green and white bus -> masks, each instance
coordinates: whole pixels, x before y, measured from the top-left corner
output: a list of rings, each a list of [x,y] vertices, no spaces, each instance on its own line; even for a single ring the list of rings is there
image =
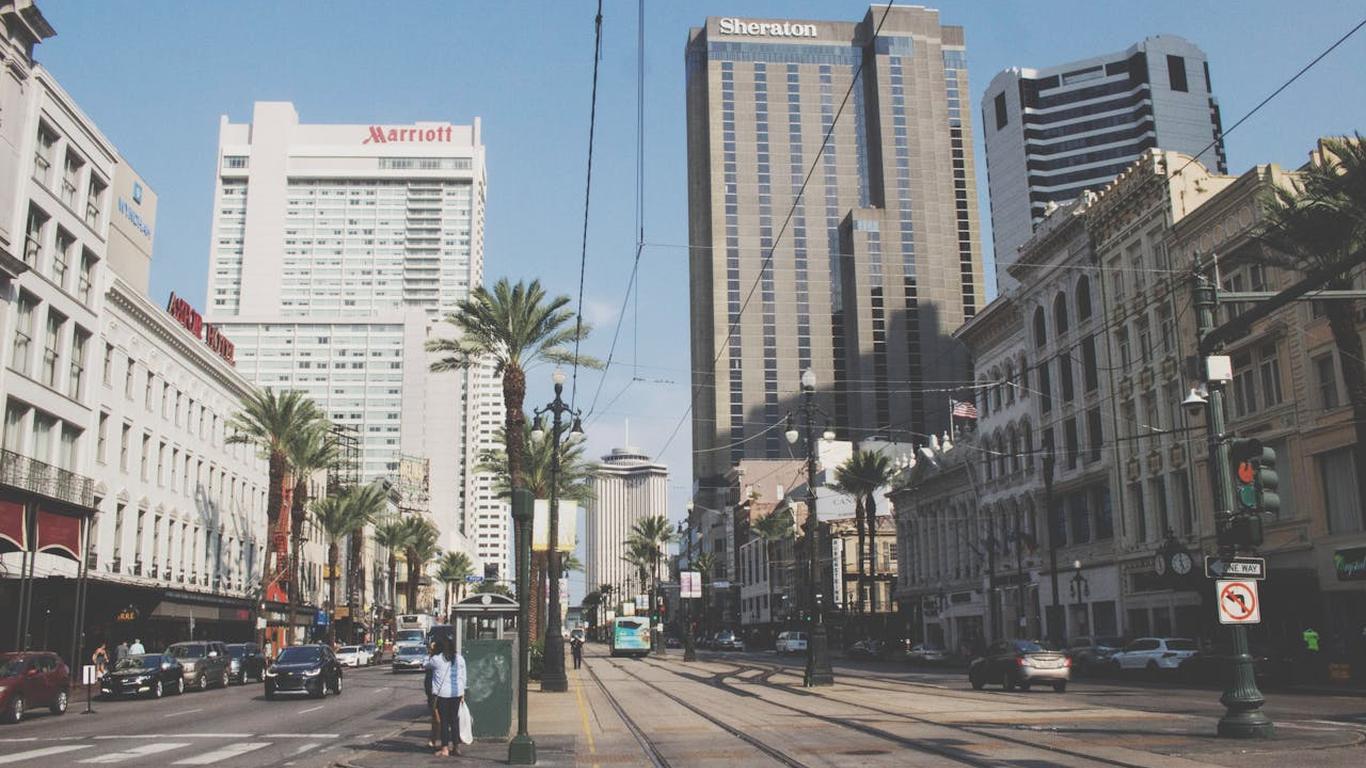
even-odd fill
[[[649,622],[649,618],[642,616],[617,617],[613,621],[612,632],[610,642],[610,656],[647,656],[651,649],[651,640]]]

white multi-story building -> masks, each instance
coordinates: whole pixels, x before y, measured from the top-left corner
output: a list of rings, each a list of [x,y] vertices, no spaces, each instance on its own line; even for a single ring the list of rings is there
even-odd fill
[[[585,535],[585,589],[591,591],[603,585],[611,585],[616,596],[629,596],[629,591],[639,592],[641,587],[633,567],[625,561],[626,541],[634,524],[643,518],[667,514],[667,495],[668,471],[666,466],[655,462],[637,448],[618,448],[611,451],[594,470],[592,482],[594,497],[588,504]]]
[[[1203,51],[1183,38],[1158,34],[1118,52],[1043,68],[1010,68],[996,75],[983,93],[982,106],[998,289],[1003,293],[1016,283],[1007,269],[1052,205],[1077,199],[1084,190],[1099,190],[1150,148],[1159,148],[1197,155],[1202,163],[1223,173],[1226,168],[1219,106],[1213,95],[1208,61]]]
[[[493,441],[483,422],[500,420],[500,402],[479,390],[493,379],[483,371],[431,373],[425,342],[454,333],[441,319],[482,280],[485,171],[479,124],[420,123],[408,126],[301,124],[291,103],[257,102],[250,124],[221,120],[206,319],[220,326],[236,345],[239,370],[259,386],[303,390],[335,421],[358,432],[362,481],[397,477],[400,453],[425,457],[431,461],[431,510],[443,533],[443,549],[465,550],[506,567],[506,505],[494,498],[483,499],[471,470],[480,447]],[[471,527],[484,517],[499,519],[497,530]]]

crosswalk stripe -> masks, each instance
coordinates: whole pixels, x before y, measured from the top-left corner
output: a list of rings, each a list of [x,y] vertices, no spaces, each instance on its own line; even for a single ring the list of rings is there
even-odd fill
[[[303,754],[303,753],[316,748],[320,746],[321,742],[309,742],[301,745],[292,752],[290,756],[297,756]]]
[[[213,751],[176,761],[174,765],[206,765],[233,758],[254,750],[269,746],[271,742],[249,742],[230,745]]]
[[[85,744],[81,745],[69,745],[48,747],[0,756],[0,764],[7,764],[21,762],[43,757],[89,748],[95,745]]]
[[[162,742],[139,746],[122,752],[115,752],[79,761],[84,764],[97,764],[116,763],[135,758],[142,757],[187,746],[189,746],[190,742]]]

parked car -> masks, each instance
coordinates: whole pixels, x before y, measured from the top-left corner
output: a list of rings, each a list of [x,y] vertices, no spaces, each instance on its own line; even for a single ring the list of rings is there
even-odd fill
[[[1072,660],[1073,672],[1078,675],[1093,674],[1105,669],[1114,653],[1124,647],[1123,639],[1115,636],[1074,637],[1068,642],[1066,652]]]
[[[780,654],[803,653],[807,651],[807,633],[800,631],[786,631],[779,634],[775,643],[775,651]]]
[[[358,645],[351,645],[338,648],[335,655],[338,661],[344,666],[354,667],[367,666],[371,663],[369,654],[365,651],[363,647]]]
[[[886,645],[882,641],[870,639],[866,639],[855,642],[845,653],[851,658],[858,658],[869,659],[882,657],[886,649]]]
[[[969,682],[975,690],[981,690],[987,683],[1000,683],[1006,692],[1020,688],[1027,690],[1036,683],[1049,683],[1056,692],[1064,692],[1070,679],[1071,661],[1063,652],[1048,649],[1034,640],[1008,640],[994,643],[987,648],[986,655],[972,660],[968,672]]]
[[[398,647],[395,652],[391,664],[392,673],[397,673],[401,671],[421,671],[428,655],[427,650],[420,645],[404,645]]]
[[[736,635],[733,631],[727,630],[723,630],[715,635],[713,642],[713,648],[717,650],[741,651],[745,651],[745,644],[742,638]]]
[[[1170,672],[1178,669],[1183,661],[1196,653],[1200,648],[1194,639],[1177,638],[1141,637],[1134,640],[1120,650],[1113,653],[1109,660],[1111,670],[1117,672],[1142,670],[1150,674],[1157,674],[1165,671]]]
[[[340,696],[342,689],[343,673],[341,664],[331,649],[323,645],[300,645],[284,648],[265,674],[265,696],[270,701],[279,693],[305,693],[315,698],[323,698],[329,689]]]
[[[375,643],[367,643],[360,646],[364,649],[368,656],[370,665],[375,665],[380,663],[381,659],[381,652]]]
[[[167,693],[182,694],[186,689],[183,664],[168,653],[152,653],[126,656],[117,660],[111,670],[99,680],[100,696],[106,698],[146,695],[152,698],[160,698]]]
[[[63,661],[54,653],[47,652],[0,653],[0,719],[10,723],[19,723],[29,710],[36,707],[48,707],[53,714],[61,715],[67,711],[70,682],[70,673]]]
[[[675,636],[671,635],[665,638],[665,647],[673,649],[680,648],[682,647],[682,643],[680,639]]]
[[[931,663],[935,664],[945,662],[948,658],[947,651],[943,648],[936,645],[924,643],[919,643],[912,646],[906,655],[908,660],[914,662],[927,663]]]
[[[190,641],[173,644],[166,649],[167,654],[177,659],[182,664],[186,687],[202,691],[211,686],[228,687],[230,678],[230,657],[224,643],[216,641]]]
[[[1191,683],[1218,683],[1222,681],[1226,666],[1229,662],[1230,652],[1227,646],[1215,647],[1205,647],[1181,661],[1176,674],[1181,681]],[[1260,686],[1273,686],[1285,684],[1290,680],[1294,659],[1285,654],[1278,653],[1260,644],[1253,644],[1249,650],[1253,660],[1254,675]]]
[[[252,643],[235,643],[226,645],[229,662],[228,670],[230,682],[241,684],[252,681],[262,681],[266,662],[258,646]]]

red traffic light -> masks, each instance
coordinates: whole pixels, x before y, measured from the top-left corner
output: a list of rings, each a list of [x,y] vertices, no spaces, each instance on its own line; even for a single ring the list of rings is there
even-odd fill
[[[1248,461],[1243,461],[1238,464],[1237,471],[1237,477],[1240,483],[1249,484],[1253,482],[1255,477],[1255,468],[1252,462]]]

